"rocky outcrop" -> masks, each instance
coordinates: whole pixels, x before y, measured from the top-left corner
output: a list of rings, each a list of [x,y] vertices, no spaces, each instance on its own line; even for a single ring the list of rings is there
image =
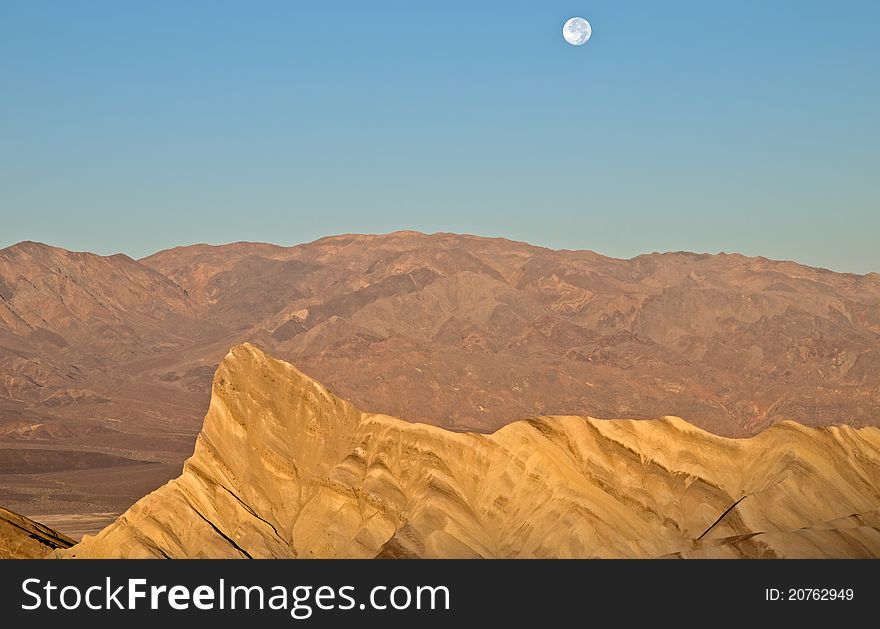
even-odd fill
[[[0,507],[0,559],[28,559],[43,558],[54,550],[67,548],[76,543],[72,539],[30,519]]]

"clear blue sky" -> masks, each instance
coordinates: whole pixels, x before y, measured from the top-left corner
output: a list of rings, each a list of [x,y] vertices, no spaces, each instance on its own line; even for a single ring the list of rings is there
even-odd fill
[[[122,251],[137,257],[177,244],[254,240],[293,244],[341,232],[450,231],[503,236],[558,248],[585,248],[620,257],[665,250],[724,251],[790,259],[843,271],[880,272],[880,3],[872,1],[587,1],[299,2],[0,0],[0,247],[25,239],[102,253]],[[585,47],[570,47],[561,38],[562,23],[571,15],[583,15],[593,24],[593,38]]]

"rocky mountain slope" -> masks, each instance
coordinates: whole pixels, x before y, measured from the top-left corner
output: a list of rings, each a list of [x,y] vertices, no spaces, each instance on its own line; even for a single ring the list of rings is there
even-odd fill
[[[121,512],[140,496],[176,475],[192,447],[209,401],[212,374],[230,346],[248,340],[295,364],[359,406],[459,431],[491,432],[520,417],[554,414],[642,418],[675,415],[718,435],[746,437],[786,419],[812,425],[880,425],[880,275],[841,274],[791,263],[734,255],[652,254],[622,261],[587,251],[555,251],[512,241],[448,234],[397,233],[379,236],[337,236],[293,247],[249,243],[175,248],[136,262],[123,255],[100,257],[25,242],[0,251],[0,446],[11,463],[0,470],[0,503],[27,514]]]
[[[750,439],[732,439],[713,435],[672,416],[652,421],[604,420],[571,416],[537,417],[512,423],[489,435],[457,433],[380,414],[364,413],[286,363],[271,358],[250,344],[231,349],[214,376],[212,400],[195,448],[181,476],[138,502],[104,531],[57,555],[68,557],[650,557],[673,556],[750,557],[880,557],[880,428],[810,428],[784,421]]]
[[[72,546],[75,541],[43,525],[0,507],[0,559],[30,559],[43,558],[55,549],[63,549]]]
[[[123,255],[105,257],[87,253],[75,253],[29,241],[0,251],[0,503],[26,514],[120,512],[142,495],[178,472],[198,429],[198,415],[204,413],[205,393],[167,385],[159,378],[143,377],[138,362],[201,343],[217,334],[213,325],[202,320],[185,291],[163,275]]]
[[[740,255],[653,254],[621,261],[586,251],[555,251],[499,239],[405,232],[381,236],[339,236],[288,249],[242,243],[220,247],[198,246],[167,250],[142,262],[183,286],[207,318],[290,359],[355,402],[441,426],[491,431],[520,416],[539,413],[576,413],[602,417],[680,415],[720,435],[751,435],[784,418],[811,424],[877,425],[880,414],[880,275],[856,276]]]

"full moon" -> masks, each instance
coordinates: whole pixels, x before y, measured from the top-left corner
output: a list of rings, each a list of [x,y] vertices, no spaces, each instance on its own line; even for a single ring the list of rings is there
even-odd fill
[[[570,44],[574,46],[579,46],[584,44],[590,39],[592,30],[589,22],[581,17],[573,17],[565,22],[562,30],[564,39]]]

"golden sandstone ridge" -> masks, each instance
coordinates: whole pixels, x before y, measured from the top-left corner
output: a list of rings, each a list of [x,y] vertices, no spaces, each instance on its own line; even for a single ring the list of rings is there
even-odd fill
[[[455,432],[358,410],[291,366],[246,343],[230,350],[215,375],[209,411],[194,451],[181,476],[142,499],[105,530],[56,555],[67,557],[267,558],[272,557],[327,558],[710,557],[880,557],[880,428],[809,428],[785,421],[747,440],[715,436],[674,417],[651,420],[606,420],[568,416],[538,417],[512,423],[489,435]]]

